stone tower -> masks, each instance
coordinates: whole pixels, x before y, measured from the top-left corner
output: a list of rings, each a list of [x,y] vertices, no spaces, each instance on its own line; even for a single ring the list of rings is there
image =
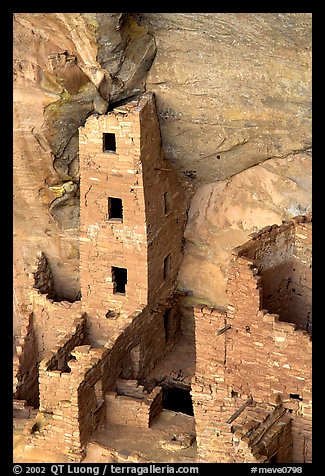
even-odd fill
[[[80,249],[81,287],[83,307],[91,317],[127,316],[148,306],[153,307],[159,300],[171,294],[175,289],[175,282],[182,257],[182,240],[185,218],[184,191],[175,173],[162,157],[160,131],[153,94],[147,93],[138,100],[133,101],[104,115],[90,117],[79,131],[81,188],[80,203]]]

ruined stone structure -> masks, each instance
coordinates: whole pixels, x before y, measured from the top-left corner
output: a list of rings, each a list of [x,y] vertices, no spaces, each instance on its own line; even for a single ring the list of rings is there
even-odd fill
[[[207,461],[302,462],[311,460],[311,316],[310,312],[311,284],[311,219],[300,217],[279,227],[273,226],[263,230],[236,251],[230,267],[228,284],[229,304],[227,311],[199,305],[194,308],[195,342],[191,349],[196,366],[189,367],[186,378],[182,378],[182,362],[170,363],[169,376],[176,374],[173,383],[189,396],[190,387],[194,413],[168,410],[167,401],[166,373],[160,378],[153,372],[176,351],[180,357],[185,318],[176,280],[183,254],[183,237],[186,215],[186,196],[177,175],[162,156],[159,127],[153,95],[145,95],[102,116],[91,116],[79,131],[80,153],[80,266],[81,300],[72,303],[59,299],[45,253],[41,253],[31,275],[30,303],[21,309],[24,321],[16,341],[16,354],[14,358],[14,420],[36,421],[26,441],[26,458],[36,461],[83,461],[89,450],[103,440],[101,452],[106,461],[130,462],[135,461]],[[145,458],[139,456],[140,434],[148,441],[155,435],[162,450]],[[122,451],[114,444],[114,435],[129,435],[129,451]]]
[[[140,101],[133,101],[107,115],[90,117],[79,133],[81,185],[80,240],[80,259],[82,302],[89,315],[92,327],[100,326],[101,319],[108,313],[108,317],[127,316],[148,306],[152,308],[161,300],[171,295],[175,288],[175,282],[182,258],[182,241],[185,215],[184,202],[184,192],[174,172],[163,159],[160,144],[160,131],[153,98],[146,94]]]
[[[145,378],[158,361],[171,349],[181,335],[181,315],[177,304],[180,294],[176,290],[176,279],[183,254],[183,235],[186,215],[185,194],[175,172],[162,156],[159,127],[153,95],[147,94],[136,100],[105,115],[90,117],[80,132],[81,211],[80,246],[81,301],[70,303],[57,299],[53,278],[44,254],[40,255],[37,265],[31,274],[36,284],[30,293],[31,303],[28,307],[37,337],[37,358],[34,357],[35,369],[39,361],[39,407],[46,420],[44,428],[32,437],[32,444],[50,452],[55,448],[57,453],[68,456],[71,461],[79,461],[83,454],[83,448],[96,428],[116,417],[115,406],[124,403],[122,414],[126,417],[129,398],[134,404],[128,419],[142,419],[142,425],[149,427],[154,417],[162,411],[162,399],[161,388],[140,391],[138,381]],[[16,357],[14,394],[17,400],[23,398],[28,405],[35,404],[35,398],[19,390],[23,385],[19,363]],[[125,396],[121,380],[131,383]],[[29,326],[25,331],[27,352],[30,339]],[[130,388],[137,383],[130,397]],[[59,438],[63,428],[65,437]]]
[[[253,235],[251,240],[235,250],[228,274],[228,287],[229,303],[227,311],[201,306],[195,306],[196,360],[196,372],[192,385],[192,395],[196,424],[199,458],[204,461],[243,462],[311,462],[311,456],[311,327],[311,217],[298,217],[290,222],[268,227]]]

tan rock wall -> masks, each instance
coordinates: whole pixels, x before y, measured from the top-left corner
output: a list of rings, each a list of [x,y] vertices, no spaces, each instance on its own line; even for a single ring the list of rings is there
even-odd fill
[[[305,214],[311,211],[312,197],[311,177],[312,159],[306,154],[297,154],[282,158],[273,158],[224,180],[200,186],[197,190],[191,201],[185,233],[185,241],[184,258],[179,275],[179,288],[190,291],[194,296],[188,306],[201,302],[211,306],[227,306],[228,302],[226,291],[227,273],[233,249],[249,239],[249,235],[271,224],[281,225],[282,220],[288,220],[297,215]],[[202,275],[206,275],[208,279],[202,280]]]

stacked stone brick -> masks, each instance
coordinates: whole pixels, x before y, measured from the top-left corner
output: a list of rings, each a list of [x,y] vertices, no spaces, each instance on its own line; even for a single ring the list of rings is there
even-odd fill
[[[85,447],[95,430],[104,425],[121,424],[149,428],[162,409],[162,390],[158,386],[148,393],[138,384],[173,347],[181,335],[180,293],[176,292],[176,278],[182,258],[182,242],[186,211],[184,191],[175,173],[162,155],[160,133],[153,95],[146,94],[139,100],[133,101],[102,116],[91,116],[80,130],[80,244],[81,302],[56,302],[54,280],[45,255],[41,254],[30,277],[33,281],[21,336],[17,338],[14,362],[14,390],[16,410],[29,415],[28,405],[38,406],[38,383],[41,411],[45,419],[42,429],[30,436],[30,443],[46,451],[63,455],[71,461],[82,461]],[[249,242],[235,250],[229,271],[228,287],[229,305],[227,310],[200,305],[195,307],[196,370],[191,390],[196,426],[199,461],[228,462],[311,461],[311,217],[299,217],[280,226],[269,227],[254,235]],[[127,269],[127,279],[124,292],[117,292],[113,268]],[[121,217],[110,217],[109,199],[123,201]],[[120,458],[112,453],[112,461]],[[109,134],[108,147],[104,136]]]
[[[79,461],[82,457],[82,449],[89,440],[95,429],[106,423],[111,424],[116,423],[116,413],[121,401],[123,418],[121,422],[134,420],[134,424],[150,426],[151,422],[162,410],[162,400],[161,388],[154,389],[150,394],[144,395],[142,401],[117,397],[116,389],[120,378],[130,374],[129,367],[132,363],[130,356],[134,347],[140,346],[140,355],[138,379],[145,377],[158,360],[166,354],[167,350],[164,334],[163,313],[145,310],[141,313],[137,313],[124,322],[124,328],[114,332],[105,345],[97,348],[85,344],[87,334],[84,317],[75,320],[72,329],[42,361],[40,365],[40,410],[46,415],[52,414],[44,428],[33,440],[34,444],[50,451],[55,446],[59,452],[68,456],[71,461]],[[64,426],[64,438],[58,439]]]
[[[103,317],[110,311],[127,316],[149,304],[154,306],[161,299],[168,297],[175,288],[175,282],[182,256],[180,248],[185,221],[184,193],[175,173],[162,157],[160,131],[153,96],[147,93],[140,101],[134,101],[103,116],[92,116],[80,130],[79,136],[80,150],[81,191],[80,266],[83,305],[87,308],[90,318]],[[111,267],[127,268],[127,281],[125,295],[115,293]],[[110,219],[108,213],[108,201],[109,197],[122,199],[123,217]],[[116,151],[109,151],[103,149],[104,134],[115,134]],[[164,260],[170,255],[168,274],[164,276]]]
[[[252,237],[251,241],[236,249],[229,271],[227,288],[229,299],[229,305],[227,311],[213,309],[206,306],[196,306],[195,311],[195,322],[197,365],[192,388],[199,454],[203,461],[240,461],[235,450],[236,444],[229,419],[249,398],[257,405],[273,405],[274,411],[281,403],[291,419],[292,447],[285,445],[287,451],[281,454],[279,446],[272,456],[265,448],[259,455],[284,461],[311,462],[311,341],[307,325],[307,305],[295,323],[282,321],[287,315],[270,314],[263,307],[263,285],[274,291],[279,290],[277,306],[281,312],[283,298],[280,278],[272,273],[272,267],[282,270],[282,277],[291,277],[293,252],[300,245],[300,256],[295,252],[294,260],[299,259],[304,268],[301,280],[307,291],[307,300],[310,292],[310,241],[311,217],[302,217],[280,226],[268,227]],[[304,292],[303,287],[296,284],[297,291]],[[292,313],[289,318],[294,321],[295,317]],[[273,279],[273,283],[266,281]]]
[[[16,338],[15,353],[13,359],[13,399],[26,401],[30,406],[37,407],[39,400],[38,370],[37,366],[38,362],[37,341],[34,326],[34,314],[26,310],[20,314],[25,317],[21,324],[21,334]]]
[[[144,390],[143,386],[138,385],[137,380],[117,380],[117,391],[107,393],[105,397],[107,410],[106,417],[110,424],[135,426],[139,428],[149,428],[152,422],[155,418],[162,410],[162,387],[155,387],[152,392],[148,393]]]

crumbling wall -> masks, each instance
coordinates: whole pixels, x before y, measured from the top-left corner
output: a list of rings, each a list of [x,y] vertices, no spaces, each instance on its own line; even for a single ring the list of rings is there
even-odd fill
[[[277,457],[288,462],[292,455],[292,462],[299,463],[311,461],[311,340],[308,332],[300,329],[293,323],[280,321],[278,314],[271,314],[262,308],[263,284],[262,264],[272,267],[272,256],[275,255],[274,267],[281,263],[281,246],[284,246],[282,257],[285,262],[295,247],[295,221],[278,227],[270,227],[253,237],[251,241],[236,249],[228,273],[227,291],[229,300],[227,312],[203,306],[195,306],[196,372],[192,385],[192,396],[195,416],[199,457],[204,461],[240,461],[231,429],[231,418],[252,399],[258,405],[271,405],[275,410],[280,403],[292,419],[291,428],[293,443],[285,435],[286,451]],[[305,269],[310,269],[308,258],[310,251],[309,245],[302,253]],[[267,251],[263,262],[260,247]],[[311,232],[307,224],[305,234]],[[270,239],[266,239],[266,233],[270,233]],[[308,238],[301,238],[307,242]]]
[[[229,297],[229,306],[227,314],[227,321],[232,327],[227,333],[226,343],[227,363],[227,380],[232,387],[232,391],[246,394],[251,393],[256,401],[273,403],[276,395],[280,395],[283,404],[291,413],[293,420],[292,426],[294,443],[293,448],[293,462],[306,462],[311,461],[311,407],[312,403],[311,388],[311,365],[312,345],[309,334],[305,331],[296,328],[295,324],[280,321],[278,315],[268,313],[259,309],[258,299],[254,300],[254,292],[257,297],[260,278],[254,275],[251,269],[252,263],[245,259],[240,257],[234,260],[229,275],[228,287]],[[242,296],[237,292],[240,288],[244,290]]]
[[[191,392],[195,418],[199,461],[224,462],[267,462],[267,458],[278,452],[283,462],[306,462],[311,461],[310,417],[311,403],[310,384],[311,380],[310,363],[311,352],[309,336],[301,331],[294,331],[289,323],[276,322],[274,315],[260,314],[280,325],[280,329],[266,329],[263,324],[250,326],[251,331],[247,332],[239,320],[237,328],[235,318],[228,318],[225,312],[205,306],[196,306],[195,311],[196,333],[196,373],[193,379]],[[246,445],[244,451],[238,451],[238,436],[235,432],[238,425],[236,414],[244,405],[250,405],[250,398],[257,406],[266,405],[275,411],[280,401],[292,419],[292,434],[287,432],[281,436],[277,434],[276,439],[267,443],[274,445],[274,441],[282,441],[282,457],[279,446],[276,451],[269,449],[264,458],[260,459],[261,454],[256,457]],[[267,417],[259,409],[254,417],[255,425],[262,424]],[[297,345],[305,351],[303,360],[297,353]],[[263,353],[257,344],[263,344]],[[250,335],[249,339],[245,338],[244,332]],[[288,326],[290,330],[284,330],[282,326]],[[290,398],[289,387],[293,389]],[[299,395],[300,401],[295,398]],[[284,453],[284,440],[286,444]],[[301,347],[304,342],[306,347]],[[277,338],[281,344],[277,344]]]
[[[145,308],[142,312],[134,313],[129,322],[124,324],[124,329],[115,330],[115,333],[110,335],[110,342],[114,342],[114,347],[103,363],[103,387],[104,393],[115,389],[115,383],[118,378],[134,378],[140,380],[145,378],[158,361],[162,359],[170,349],[177,341],[180,336],[180,323],[177,310],[174,306],[178,299],[178,294],[176,293],[168,299],[162,302],[154,309]],[[167,310],[171,310],[171,315],[172,325],[169,331],[169,340],[166,340],[164,316]]]
[[[235,250],[236,253],[253,261],[261,278],[261,308],[266,309],[270,312],[279,314],[280,320],[295,323],[299,328],[311,331],[311,247],[312,243],[311,226],[311,214],[304,217],[297,217],[288,222],[284,222],[281,226],[276,225],[265,227],[257,233],[252,233],[252,239]]]
[[[290,320],[297,323],[302,328],[306,328],[311,334],[312,330],[312,229],[311,216],[300,217],[295,220],[295,237],[293,263],[293,271],[292,280],[290,284],[289,291],[291,296],[290,303],[290,309],[286,315],[293,316]]]
[[[236,460],[242,462],[275,463],[288,463],[292,458],[292,420],[290,415],[282,405],[273,406],[265,403],[261,404],[252,403],[244,408],[240,413],[240,409],[235,413],[231,422],[231,431],[233,434],[233,449]]]
[[[80,383],[77,391],[78,399],[78,407],[79,411],[78,415],[79,423],[80,438],[79,442],[81,447],[88,442],[92,433],[96,428],[104,423],[105,419],[105,412],[104,395],[102,381],[102,366],[105,354],[108,350],[101,348],[95,349],[88,346],[82,348],[76,349],[77,361],[70,364]]]
[[[292,222],[280,226],[276,225],[265,227],[257,233],[253,234],[253,239],[235,250],[240,256],[244,256],[253,261],[261,278],[261,307],[273,313],[279,314],[282,320],[287,320],[288,303],[290,296],[288,289],[292,279],[294,239],[294,226]]]
[[[74,326],[71,330],[59,344],[53,348],[41,362],[39,367],[40,399],[40,409],[43,413],[46,419],[46,424],[41,430],[33,435],[31,443],[45,451],[55,451],[60,454],[68,455],[71,461],[80,461],[82,453],[82,446],[80,443],[80,428],[79,421],[80,403],[78,400],[78,388],[85,372],[85,368],[80,368],[73,373],[71,365],[77,361],[71,359],[71,354],[76,347],[84,343],[85,339],[85,316],[82,316],[74,321]],[[65,370],[57,370],[60,367]]]
[[[20,335],[16,337],[15,354],[13,360],[13,398],[19,400],[25,400],[29,406],[37,408],[39,403],[38,365],[38,348],[34,325],[34,316],[32,312],[26,311],[20,315],[24,315],[24,319],[21,323],[20,331]]]
[[[70,370],[69,362],[71,358],[71,353],[76,346],[82,345],[86,342],[85,327],[85,315],[74,320],[71,331],[64,336],[56,345],[52,347],[52,351],[47,351],[46,355],[40,364],[40,411],[55,412],[55,409],[59,406],[59,402],[63,400],[70,400],[70,390],[66,383],[70,376]]]
[[[166,342],[164,327],[164,314],[167,309],[171,309],[179,297],[177,293],[151,310],[147,307],[144,311],[136,313],[115,328],[110,326],[111,332],[102,340],[103,344],[100,348],[99,340],[92,341],[97,348],[87,344],[88,327],[84,316],[74,321],[72,329],[43,360],[40,365],[41,412],[52,415],[44,430],[36,436],[36,445],[45,445],[49,449],[56,444],[60,425],[64,426],[64,437],[58,444],[58,451],[69,455],[73,461],[79,459],[84,445],[88,442],[93,431],[105,422],[106,412],[112,412],[111,407],[106,410],[105,397],[110,391],[115,391],[118,378],[125,378],[125,374],[130,375],[129,365],[133,366],[131,360],[137,358],[137,375],[133,375],[137,380],[145,377],[158,360],[164,356],[170,347],[179,337],[180,321],[178,326],[175,325],[176,317],[171,329],[174,333],[169,336],[170,340]],[[149,408],[145,409],[147,425],[149,425],[159,410],[159,399],[156,394],[147,397],[145,404]],[[96,330],[92,329],[93,334],[103,337],[100,326]]]
[[[80,316],[81,308],[81,302],[77,301],[73,303],[65,301],[56,302],[39,292],[39,290],[31,289],[29,293],[30,300],[30,304],[34,314],[34,324],[37,341],[38,353],[38,361],[42,360],[46,351],[53,348],[54,345],[59,342],[62,338],[70,329],[73,325],[74,320]]]

